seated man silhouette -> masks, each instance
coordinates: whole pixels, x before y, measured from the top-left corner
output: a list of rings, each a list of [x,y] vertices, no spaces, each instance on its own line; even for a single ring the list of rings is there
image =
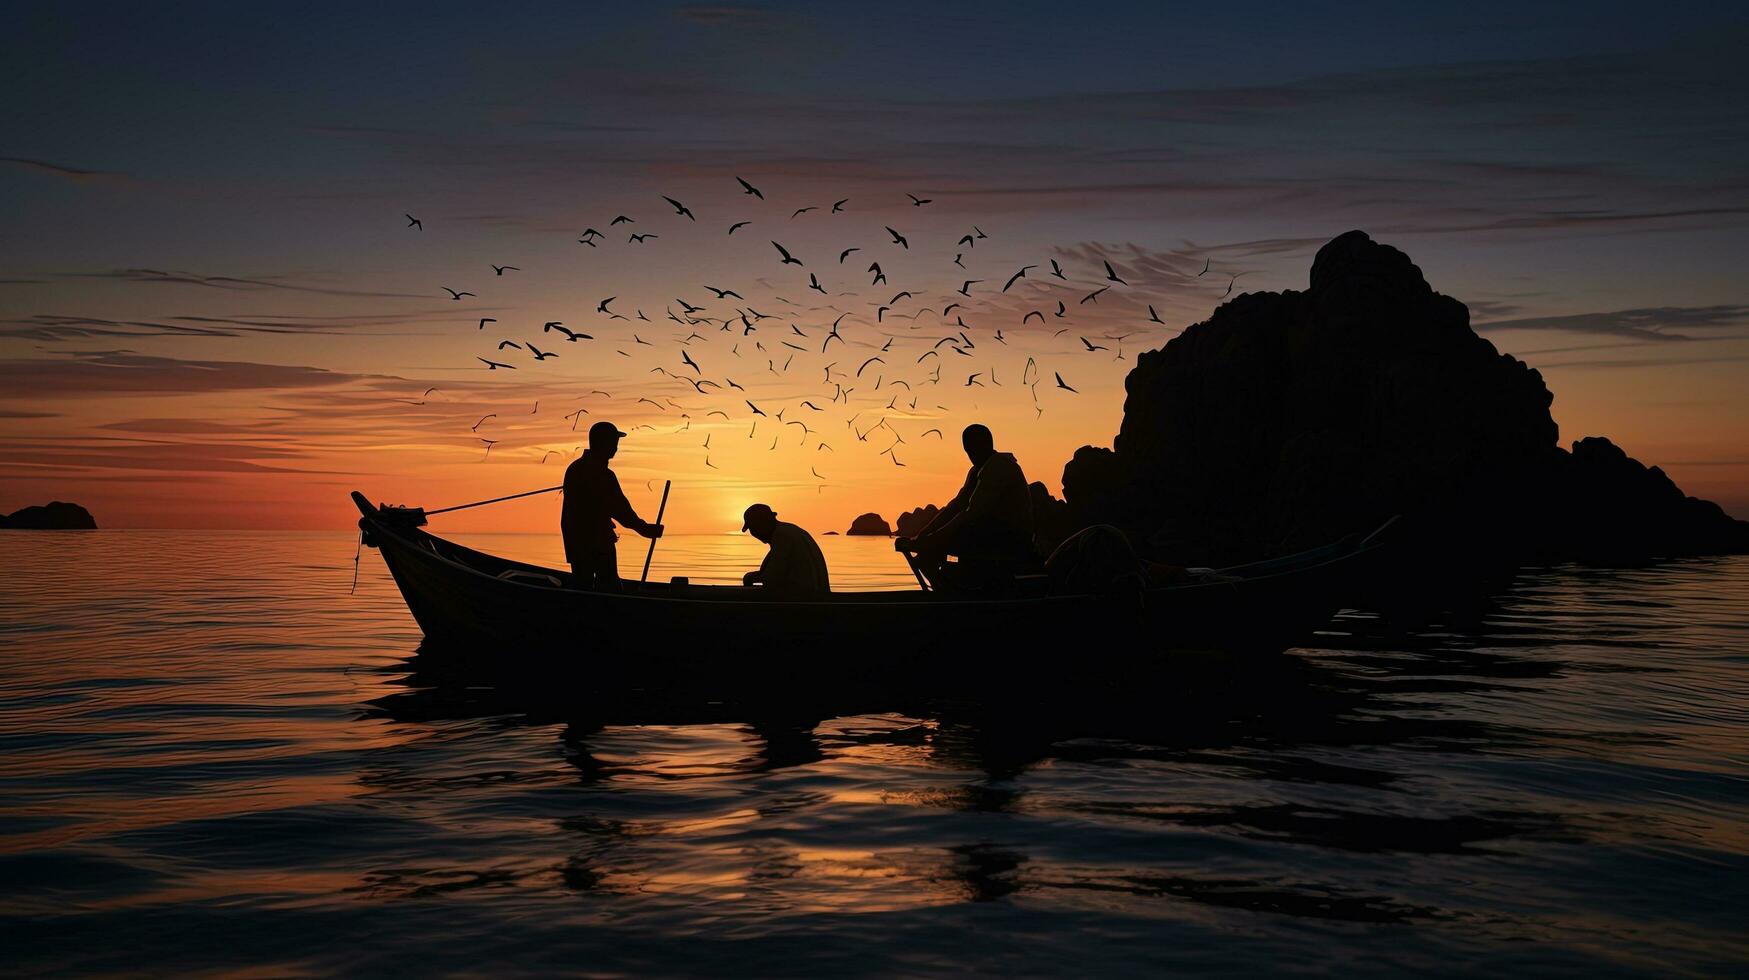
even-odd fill
[[[588,448],[568,466],[564,477],[561,528],[567,561],[571,564],[576,587],[597,591],[619,591],[620,583],[617,566],[615,522],[651,539],[662,537],[664,526],[642,521],[626,498],[615,475],[608,466],[625,434],[608,421],[594,423],[588,433]]]
[[[995,451],[991,431],[980,423],[965,427],[961,441],[972,466],[960,491],[923,529],[915,539],[899,537],[895,547],[902,552],[916,552],[918,567],[933,580],[939,578],[950,555],[989,571],[1011,574],[1035,558],[1031,543],[1032,525],[1030,494],[1026,478],[1014,455]]]
[[[743,583],[747,586],[760,586],[769,597],[783,599],[824,599],[830,592],[827,566],[821,550],[808,532],[794,524],[778,521],[775,512],[764,503],[757,503],[745,509],[743,531],[751,532],[756,539],[769,545],[769,550],[759,569],[745,573]]]

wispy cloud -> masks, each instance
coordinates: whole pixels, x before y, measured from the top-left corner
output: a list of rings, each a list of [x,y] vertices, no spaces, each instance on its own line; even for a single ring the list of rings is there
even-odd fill
[[[1474,324],[1476,331],[1541,330],[1613,336],[1648,341],[1682,341],[1704,339],[1691,331],[1745,326],[1749,321],[1749,306],[1728,304],[1702,307],[1662,307],[1500,320]]]
[[[276,277],[211,276],[181,271],[171,271],[142,268],[128,268],[93,272],[75,272],[58,274],[63,278],[107,279],[141,283],[183,285],[229,290],[281,290],[339,296],[398,298],[427,298],[426,294],[418,294],[340,289],[296,282]]]
[[[128,175],[121,173],[84,169],[37,159],[14,157],[0,157],[0,163],[81,183],[129,180]]]

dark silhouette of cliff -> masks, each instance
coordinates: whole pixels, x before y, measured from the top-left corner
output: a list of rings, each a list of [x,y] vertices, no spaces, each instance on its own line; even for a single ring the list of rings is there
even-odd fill
[[[925,526],[937,516],[939,509],[935,504],[929,504],[900,514],[895,521],[894,532],[899,536],[914,537],[920,534]]]
[[[45,505],[25,507],[8,515],[0,515],[0,529],[37,530],[89,530],[97,527],[93,516],[83,507],[77,504],[57,501]]]
[[[1749,524],[1731,519],[1714,505],[1686,497],[1658,469],[1646,469],[1604,440],[1583,440],[1569,453],[1559,449],[1550,393],[1540,374],[1473,332],[1464,304],[1433,291],[1406,254],[1351,230],[1318,250],[1307,291],[1243,294],[1156,350],[1140,354],[1126,381],[1125,415],[1112,449],[1083,447],[1064,468],[1064,493],[1071,524],[1118,523],[1150,555],[1184,563],[1224,565],[1310,547],[1403,514],[1404,534],[1436,561],[1455,554],[1521,558],[1644,557],[1749,550]]]
[[[851,525],[844,534],[848,535],[885,536],[891,536],[893,532],[885,520],[878,514],[870,512],[861,515],[854,519]]]

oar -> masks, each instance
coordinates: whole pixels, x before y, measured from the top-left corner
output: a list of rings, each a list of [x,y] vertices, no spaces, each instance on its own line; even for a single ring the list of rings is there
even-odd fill
[[[652,536],[639,582],[646,582],[657,539]],[[664,490],[660,501],[656,524],[661,526],[664,516],[666,503],[671,485],[671,480],[665,480]]]
[[[453,511],[472,508],[529,496],[553,492],[563,490],[563,485],[556,486],[469,503],[423,512],[427,516],[432,516]]]
[[[914,554],[908,551],[902,551],[910,568],[913,572],[920,587],[924,591],[930,591],[930,588],[916,562]]]

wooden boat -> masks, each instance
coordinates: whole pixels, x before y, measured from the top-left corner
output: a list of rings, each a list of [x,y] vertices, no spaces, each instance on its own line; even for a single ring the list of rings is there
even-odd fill
[[[422,650],[489,664],[555,666],[660,679],[667,672],[779,676],[792,679],[853,667],[869,675],[903,669],[992,671],[1061,670],[1089,663],[1110,664],[1123,659],[1152,660],[1172,650],[1218,650],[1242,653],[1278,652],[1303,640],[1339,610],[1357,571],[1378,546],[1379,531],[1287,557],[1217,570],[1236,580],[1151,589],[1140,595],[1047,595],[1042,577],[1021,594],[1000,598],[953,596],[931,591],[837,592],[824,601],[771,601],[756,589],[728,586],[627,581],[619,594],[574,590],[568,571],[520,563],[469,549],[424,531],[422,511],[375,506],[355,491],[364,543],[377,548],[427,641]]]

